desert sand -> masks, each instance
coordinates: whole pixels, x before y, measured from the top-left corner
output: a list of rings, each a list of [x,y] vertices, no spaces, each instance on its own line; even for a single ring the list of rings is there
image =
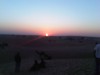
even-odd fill
[[[0,38],[0,45],[2,46],[3,42],[4,43],[8,44],[8,46],[4,46],[4,48],[0,47],[0,75],[93,75],[95,71],[95,59],[93,53],[96,40],[97,41],[95,37],[83,37],[85,38],[79,37],[52,37],[54,36],[50,37],[41,36],[43,37],[37,36],[31,36],[19,35],[21,36],[15,35],[1,35]],[[30,67],[31,67],[34,62],[35,59],[39,61],[40,61],[38,54],[34,51],[44,52],[52,58],[51,60],[45,60],[46,64],[46,68],[35,72],[29,72]],[[21,64],[21,68],[19,73],[15,73],[14,71],[15,67],[15,63],[14,58],[15,54],[19,51],[21,54],[22,61]]]

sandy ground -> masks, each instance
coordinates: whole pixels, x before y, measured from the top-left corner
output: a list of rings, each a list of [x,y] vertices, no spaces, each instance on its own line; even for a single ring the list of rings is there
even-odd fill
[[[93,55],[94,47],[95,46],[94,43],[96,42],[92,41],[88,41],[88,40],[81,42],[79,40],[77,41],[62,40],[61,39],[56,40],[56,38],[51,39],[47,38],[36,41],[33,40],[36,39],[32,37],[20,36],[21,37],[15,36],[9,36],[7,37],[0,37],[0,43],[2,42],[6,42],[8,43],[8,47],[3,48],[5,49],[0,48],[0,75],[93,75],[94,73],[95,67],[95,63]],[[39,57],[35,52],[35,50],[40,51],[40,52],[43,51],[47,54],[53,58],[50,60],[45,60],[46,62],[46,68],[39,71],[33,72],[29,72],[30,67],[33,65],[35,59],[39,59]],[[14,72],[15,66],[14,58],[15,54],[19,51],[21,54],[22,61],[21,64],[21,72],[17,73]]]
[[[38,71],[33,72],[29,72],[30,67],[31,67],[34,62],[33,59],[30,59],[22,60],[21,67],[21,71],[19,73],[15,73],[14,71],[15,65],[15,63],[13,62],[2,64],[0,64],[0,73],[1,73],[0,75],[93,75],[95,71],[95,64],[94,59],[90,58],[91,59],[60,59],[48,60],[44,61],[46,62],[46,68],[44,69],[42,69]]]
[[[21,48],[15,47],[8,47],[4,49],[0,49],[0,58],[1,62],[0,63],[9,62],[13,61],[14,59],[15,54],[19,51],[21,54],[22,59],[24,59],[32,57],[37,59],[38,57],[37,52],[36,54],[35,49],[37,51],[41,51],[39,52],[43,51],[54,59],[65,59],[69,58],[67,59],[72,58],[93,58],[93,48],[95,47],[91,46],[84,46],[72,47],[68,47],[64,46],[60,47],[61,46],[57,47],[56,46],[54,47],[19,47]]]

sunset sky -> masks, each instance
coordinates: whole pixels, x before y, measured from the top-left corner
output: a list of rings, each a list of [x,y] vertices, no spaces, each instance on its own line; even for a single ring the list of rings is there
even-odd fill
[[[100,37],[100,1],[98,0],[0,0],[0,34],[27,34],[40,35],[44,35],[47,33],[50,35],[62,35],[66,36],[68,35],[81,36],[79,35],[86,36],[98,36]]]

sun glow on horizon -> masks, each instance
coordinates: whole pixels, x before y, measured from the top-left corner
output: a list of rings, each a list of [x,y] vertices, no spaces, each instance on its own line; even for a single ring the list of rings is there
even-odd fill
[[[48,33],[46,33],[46,36],[48,36]]]

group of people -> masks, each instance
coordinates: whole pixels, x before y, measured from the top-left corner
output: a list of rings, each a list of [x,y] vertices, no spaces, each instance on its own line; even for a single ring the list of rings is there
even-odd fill
[[[36,71],[46,67],[45,64],[44,60],[41,58],[41,62],[39,64],[37,60],[35,60],[35,62],[31,68],[30,71]]]
[[[96,45],[94,49],[94,53],[95,57],[96,65],[95,75],[100,75],[100,44],[98,43],[96,43]],[[38,69],[45,68],[45,63],[43,59],[43,58],[40,57],[41,61],[39,64],[37,60],[36,59],[33,65],[30,70],[31,71],[40,70]],[[21,59],[20,53],[18,52],[15,57],[16,66],[15,71],[15,72],[19,72],[20,71]]]
[[[45,64],[46,64],[43,58],[41,56],[40,58],[40,62],[39,64],[38,60],[35,60],[33,65],[32,66],[29,71],[36,71],[46,67]],[[15,68],[15,72],[19,72],[20,71],[21,61],[21,56],[19,52],[15,55],[15,61],[16,63]]]

